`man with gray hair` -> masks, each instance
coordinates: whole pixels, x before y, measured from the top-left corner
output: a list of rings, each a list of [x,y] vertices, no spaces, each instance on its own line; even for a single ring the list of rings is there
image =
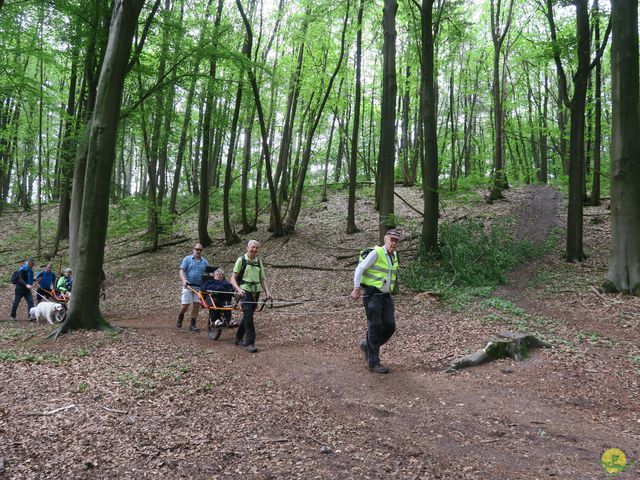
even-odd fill
[[[266,281],[265,271],[262,262],[257,256],[260,245],[258,241],[254,240],[249,240],[245,254],[238,258],[234,265],[231,283],[237,294],[242,298],[241,305],[243,313],[243,317],[235,337],[235,344],[241,347],[246,346],[248,353],[256,353],[255,340],[256,335],[253,317],[261,292],[264,291],[267,299],[271,297]]]
[[[380,347],[388,341],[395,331],[394,303],[391,295],[397,291],[398,257],[396,251],[401,237],[400,232],[393,228],[386,232],[384,239],[384,245],[373,248],[366,258],[360,262],[354,273],[354,288],[351,294],[352,301],[356,301],[361,295],[362,286],[364,289],[363,301],[367,320],[367,337],[360,345],[370,371],[381,374],[389,373],[389,368],[380,363]]]

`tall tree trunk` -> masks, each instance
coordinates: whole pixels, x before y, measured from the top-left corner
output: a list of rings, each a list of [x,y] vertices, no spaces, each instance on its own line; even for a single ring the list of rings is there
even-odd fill
[[[231,224],[229,199],[233,175],[233,163],[240,110],[242,104],[243,86],[243,79],[244,75],[241,70],[238,82],[238,86],[236,94],[235,103],[231,124],[230,137],[227,155],[224,186],[223,191],[223,221],[225,240],[226,245],[231,245],[240,242],[240,239],[236,234]],[[244,55],[250,54],[248,40],[245,36],[243,51]]]
[[[437,101],[435,89],[433,16],[433,0],[423,0],[421,12],[422,62],[421,89],[421,120],[423,127],[422,144],[424,151],[424,163],[422,169],[424,208],[424,215],[421,239],[426,252],[437,251],[439,204],[439,192],[438,181],[439,169],[437,143]]]
[[[206,89],[205,110],[202,125],[202,146],[200,160],[200,184],[199,197],[200,201],[198,219],[198,234],[199,240],[203,247],[208,247],[213,243],[208,231],[209,203],[209,159],[211,120],[212,119],[214,100],[214,85],[216,78],[216,70],[217,60],[214,54],[210,59],[209,77]],[[223,4],[223,0],[218,0],[216,16],[214,23],[214,28],[217,33],[220,25]],[[214,42],[215,48],[218,42]]]
[[[270,193],[271,205],[274,217],[274,234],[277,238],[283,236],[283,227],[278,204],[271,166],[271,155],[269,145],[268,133],[257,83],[254,69],[250,67],[248,70],[248,74],[253,94],[261,132],[263,153],[264,152],[266,170]],[[253,35],[249,21],[245,13],[240,0],[236,0],[236,5],[241,15],[247,36],[248,50],[247,60],[251,60],[250,52],[252,47]]]
[[[407,62],[405,69],[405,81],[404,92],[402,98],[401,134],[400,147],[400,157],[402,168],[403,184],[406,186],[413,186],[416,177],[412,178],[411,173],[412,170],[410,156],[409,124],[410,108],[410,66]]]
[[[241,201],[242,233],[247,234],[254,231],[253,225],[249,222],[248,207],[248,193],[249,173],[251,170],[251,162],[252,158],[251,151],[251,146],[253,126],[255,118],[255,107],[254,105],[249,116],[245,130],[243,154],[243,161],[241,175]]]
[[[492,95],[494,111],[495,131],[494,142],[494,177],[490,195],[492,200],[503,198],[502,191],[508,188],[508,183],[505,171],[504,158],[504,125],[505,121],[504,108],[504,96],[502,82],[501,68],[500,68],[502,48],[511,24],[513,7],[513,0],[509,0],[508,9],[503,26],[501,15],[501,0],[491,0],[491,31],[493,46],[493,68]]]
[[[379,238],[382,243],[385,234],[388,229],[395,227],[394,206],[394,176],[396,135],[395,131],[397,86],[396,77],[396,30],[395,21],[398,4],[396,0],[385,0],[383,10],[383,30],[384,34],[383,47],[383,68],[380,137],[378,163],[379,219]]]
[[[197,60],[193,70],[193,77],[187,95],[185,107],[183,123],[178,144],[173,181],[170,197],[169,206],[169,212],[174,216],[177,212],[176,206],[177,200],[177,195],[179,190],[182,166],[191,122],[191,113],[196,84],[196,79],[199,68],[200,62]]]
[[[102,54],[106,48],[108,37],[104,34],[109,31],[109,26],[103,23],[107,9],[106,0],[95,0],[93,6],[91,27],[89,28],[90,34],[87,45],[87,53],[85,59],[85,72],[86,97],[84,109],[84,118],[79,141],[77,145],[74,165],[72,191],[69,213],[69,259],[72,270],[76,270],[76,255],[78,251],[78,238],[80,226],[82,206],[85,188],[85,173],[89,144],[90,126],[96,100],[98,79],[102,64]]]
[[[298,217],[301,208],[304,184],[310,158],[312,145],[314,134],[318,126],[323,114],[325,106],[332,88],[334,81],[341,67],[345,52],[345,40],[349,14],[350,0],[347,0],[345,10],[346,8],[341,37],[341,47],[338,62],[329,81],[323,97],[315,112],[308,132],[303,154],[299,173],[296,180],[295,189],[290,203],[290,207],[285,224],[285,232],[290,234],[294,232]]]
[[[354,107],[354,115],[351,145],[351,159],[349,167],[349,194],[348,203],[347,226],[346,233],[350,234],[358,232],[358,230],[355,220],[356,188],[357,184],[357,169],[358,145],[360,121],[361,87],[362,40],[362,20],[363,16],[364,0],[360,0],[357,13],[356,56],[356,81]]]
[[[78,237],[78,251],[76,257],[74,291],[70,302],[69,311],[64,322],[57,331],[56,336],[68,330],[81,328],[90,329],[104,328],[107,324],[100,313],[99,302],[101,272],[103,265],[108,219],[110,181],[104,181],[111,177],[115,153],[116,139],[125,77],[131,49],[133,36],[144,0],[115,0],[108,41],[96,93],[95,109],[90,126],[85,183],[86,189],[83,198]]]
[[[548,125],[548,102],[550,93],[548,83],[548,76],[545,70],[544,85],[544,94],[541,100],[542,104],[542,110],[540,116],[540,124],[541,124],[539,140],[540,162],[540,167],[538,179],[540,183],[547,184],[548,180],[548,139],[547,135]]]
[[[638,0],[612,0],[612,30],[613,34],[611,50],[612,106],[611,184],[611,250],[607,280],[605,287],[608,291],[615,290],[640,296],[640,223],[640,135],[640,111],[638,19]]]
[[[455,191],[457,187],[457,180],[456,176],[457,174],[456,151],[456,121],[455,121],[457,114],[455,110],[454,95],[454,81],[453,70],[450,75],[449,96],[449,104],[451,127],[451,160],[449,182],[450,191]]]
[[[328,171],[329,163],[331,156],[332,147],[334,134],[337,117],[337,112],[334,110],[327,148],[325,155],[324,175],[323,180],[323,188],[321,202],[328,202],[327,190],[328,178]]]
[[[585,106],[589,72],[590,35],[587,0],[576,0],[576,16],[578,55],[578,62],[577,69],[574,75],[574,91],[571,103],[571,118],[569,156],[569,199],[567,225],[567,239],[566,258],[568,262],[583,261],[586,257],[583,250],[583,184],[585,180],[584,175],[584,141],[585,119]]]
[[[277,192],[277,202],[280,209],[286,197],[286,193],[288,188],[288,172],[287,168],[290,160],[290,155],[293,136],[293,128],[296,116],[300,90],[300,81],[305,48],[306,34],[310,12],[307,7],[303,22],[301,36],[302,40],[298,50],[297,61],[295,70],[291,76],[284,123],[274,181]],[[271,214],[269,231],[273,231],[274,227],[274,213],[272,210]]]
[[[583,249],[583,204],[584,156],[585,105],[590,67],[590,39],[588,5],[586,0],[575,0],[576,12],[577,68],[573,76],[573,96],[569,103],[571,118],[569,150],[569,195],[567,225],[566,260],[570,262],[582,261],[586,258]],[[551,32],[553,53],[563,98],[568,98],[566,77],[561,61],[553,13],[552,0],[547,0],[546,5],[547,9],[546,13]],[[601,50],[598,55],[602,54]]]
[[[76,146],[76,140],[78,119],[81,115],[80,109],[76,114],[76,107],[75,103],[76,97],[78,54],[78,48],[77,45],[73,47],[72,54],[69,88],[63,133],[64,137],[61,143],[60,162],[60,185],[58,221],[56,234],[52,248],[48,257],[53,257],[57,254],[61,240],[68,238],[69,232],[69,212],[71,196],[71,181],[73,174],[73,163]]]
[[[594,97],[594,130],[593,153],[593,170],[592,187],[590,197],[590,205],[600,205],[601,181],[601,157],[602,135],[602,63],[600,58],[596,58],[594,88],[595,90]],[[593,9],[595,19],[594,23],[595,41],[596,46],[600,44],[600,13],[598,0],[595,0]]]

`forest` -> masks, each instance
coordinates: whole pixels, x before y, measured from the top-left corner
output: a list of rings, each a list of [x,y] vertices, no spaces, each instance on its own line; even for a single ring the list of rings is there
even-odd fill
[[[362,186],[374,184],[380,234],[396,225],[394,185],[417,186],[423,190],[421,244],[424,252],[437,252],[441,194],[467,184],[486,189],[486,202],[498,201],[511,184],[551,183],[568,192],[566,261],[583,261],[583,206],[600,204],[603,193],[611,195],[611,260],[604,290],[637,293],[640,283],[637,119],[638,87],[637,2],[491,0],[487,1],[276,1],[91,0],[0,2],[1,47],[0,98],[0,184],[2,203],[40,212],[44,204],[59,204],[59,217],[53,246],[43,240],[40,213],[36,230],[37,256],[55,257],[62,241],[68,241],[70,262],[89,299],[98,297],[97,275],[103,262],[109,212],[136,202],[144,204],[150,251],[185,211],[198,209],[198,239],[205,247],[211,245],[209,212],[221,206],[226,245],[255,230],[259,215],[269,215],[269,230],[276,237],[295,234],[306,190],[318,186],[325,193],[337,185],[349,192],[344,231],[359,231],[353,208]],[[90,325],[98,312],[72,304],[70,323]]]
[[[0,478],[338,478],[475,480],[640,477],[639,411],[640,383],[640,85],[637,0],[0,0],[0,301],[8,315],[0,315]],[[180,328],[180,260],[199,242],[210,265],[230,270],[253,238],[258,241],[272,302],[254,315],[258,352],[239,347],[231,330],[221,328],[215,339],[197,330],[210,320],[205,310]],[[353,301],[354,269],[364,249],[380,242],[389,228],[398,229],[399,291],[393,298],[396,331],[380,352],[386,371],[376,373],[361,353],[368,326],[362,303]],[[19,290],[8,282],[12,271],[32,257],[38,268],[73,272],[73,291],[62,323],[30,321],[24,300],[9,320],[7,308]],[[542,347],[461,369],[498,338],[530,338]]]

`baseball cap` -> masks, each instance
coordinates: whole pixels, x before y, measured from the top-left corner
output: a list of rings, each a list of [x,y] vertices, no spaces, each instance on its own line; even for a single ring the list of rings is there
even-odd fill
[[[396,229],[391,229],[386,232],[385,236],[389,236],[390,238],[399,239],[397,240],[401,239],[401,233]]]

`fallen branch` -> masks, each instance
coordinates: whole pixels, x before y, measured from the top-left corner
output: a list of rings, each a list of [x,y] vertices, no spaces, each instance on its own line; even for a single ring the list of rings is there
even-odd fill
[[[396,192],[394,190],[394,195],[395,195],[406,205],[411,209],[420,215],[420,217],[424,217],[424,213],[414,207],[410,204],[402,197]]]
[[[590,289],[598,296],[602,299],[606,299],[602,294],[597,288],[591,285],[590,284]]]
[[[41,413],[31,413],[23,414],[23,416],[50,416],[60,412],[65,411],[72,408],[76,408],[74,404],[73,404],[65,406],[61,407],[60,407],[50,411]]]
[[[268,266],[274,268],[278,268],[287,269],[285,268],[308,270],[331,271],[351,271],[351,269],[342,268],[322,267],[304,265],[294,264],[264,264]]]
[[[190,239],[186,237],[182,237],[175,240],[166,242],[159,244],[155,250],[151,247],[148,247],[141,250],[128,255],[127,257],[129,258],[147,253],[151,253],[151,252],[160,250],[160,249],[165,247],[170,246],[181,244],[186,242]]]
[[[277,438],[266,440],[265,439],[265,443],[284,443],[289,441],[289,439],[285,437],[280,437],[282,438]]]

